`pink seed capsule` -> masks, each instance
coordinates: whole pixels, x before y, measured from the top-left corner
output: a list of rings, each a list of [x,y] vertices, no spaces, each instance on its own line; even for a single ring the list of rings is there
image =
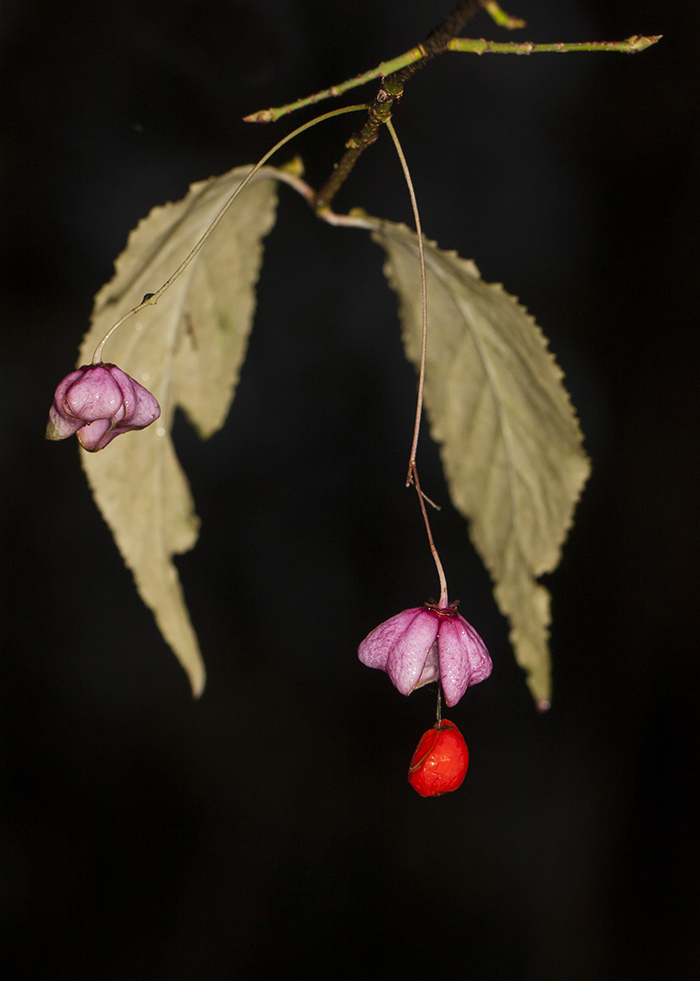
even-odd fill
[[[45,436],[52,440],[60,440],[76,434],[83,448],[91,452],[101,450],[117,436],[130,431],[144,429],[160,417],[160,408],[155,396],[115,365],[102,363],[94,365],[85,365],[65,377],[56,388]]]
[[[376,627],[361,643],[358,650],[359,658],[365,665],[385,671],[396,688],[405,696],[416,689],[439,679],[448,707],[454,707],[469,687],[484,680],[491,674],[492,664],[485,644],[474,628],[457,611],[457,602],[443,607],[429,602],[423,607],[407,609]]]

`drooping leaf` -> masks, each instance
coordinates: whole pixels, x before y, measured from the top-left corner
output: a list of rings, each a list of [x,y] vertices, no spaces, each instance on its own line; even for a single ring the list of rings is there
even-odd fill
[[[121,435],[100,453],[80,452],[91,488],[128,567],[132,570],[140,596],[153,612],[161,632],[187,672],[196,697],[204,688],[205,672],[197,639],[188,613],[173,556],[193,548],[199,525],[188,482],[175,454],[170,434],[176,406],[181,407],[203,438],[213,435],[225,422],[245,353],[255,305],[255,288],[262,257],[262,239],[274,224],[276,201],[274,170],[265,168],[241,194],[197,257],[158,302],[124,323],[107,342],[103,360],[117,365],[156,395],[163,413],[158,421],[143,431]],[[193,184],[184,200],[154,208],[130,235],[126,248],[116,261],[116,275],[96,296],[91,327],[82,344],[79,364],[89,363],[98,343],[116,319],[166,282],[251,168],[241,166],[220,177]]]
[[[474,263],[426,242],[428,326],[425,405],[432,436],[439,445],[454,506],[469,520],[471,538],[493,578],[496,601],[511,623],[511,639],[519,664],[525,669],[530,690],[538,704],[549,703],[551,690],[548,627],[550,620],[550,595],[536,578],[556,568],[579,495],[591,469],[582,447],[582,436],[559,369],[535,320],[498,284],[483,283]],[[421,344],[421,287],[417,235],[404,226],[377,221],[373,237],[387,252],[386,274],[399,299],[405,349],[410,360],[419,367]]]

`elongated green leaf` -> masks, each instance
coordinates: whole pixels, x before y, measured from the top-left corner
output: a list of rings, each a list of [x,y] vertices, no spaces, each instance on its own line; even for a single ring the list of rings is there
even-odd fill
[[[532,695],[539,704],[549,703],[551,686],[548,641],[551,596],[535,579],[556,567],[578,498],[591,469],[582,447],[582,436],[559,370],[535,321],[499,284],[484,284],[474,263],[426,243],[429,327],[425,389],[425,405],[433,437],[439,444],[453,503],[469,521],[471,538],[494,579],[496,603],[511,623],[511,639],[519,664],[526,670]],[[398,295],[407,357],[419,367],[421,343],[421,292],[417,237],[407,227],[378,221],[373,237],[387,252],[385,272]]]
[[[103,360],[116,364],[155,394],[163,411],[160,419],[145,431],[123,434],[97,454],[81,453],[92,491],[145,603],[152,609],[161,632],[186,670],[196,697],[204,688],[205,670],[172,557],[193,547],[198,534],[198,523],[187,479],[176,458],[171,438],[174,410],[179,405],[204,439],[220,428],[227,416],[245,353],[255,305],[254,289],[262,259],[262,238],[274,224],[276,200],[275,172],[267,168],[241,194],[198,256],[159,301],[123,324],[107,343]],[[90,330],[81,347],[79,363],[89,363],[96,346],[111,325],[147,293],[156,291],[179,265],[250,169],[242,166],[222,176],[192,185],[185,199],[156,208],[132,231],[125,250],[117,260],[115,277],[97,293]]]

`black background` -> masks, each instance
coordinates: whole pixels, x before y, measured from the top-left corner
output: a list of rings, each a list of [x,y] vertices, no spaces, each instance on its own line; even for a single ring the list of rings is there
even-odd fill
[[[554,698],[549,714],[537,715],[463,521],[449,506],[435,446],[421,444],[422,484],[445,506],[433,526],[454,597],[489,644],[495,671],[449,714],[466,735],[473,760],[465,785],[453,796],[423,801],[405,784],[408,760],[435,707],[427,688],[406,699],[354,657],[358,641],[381,620],[437,592],[415,497],[403,488],[416,382],[401,349],[395,302],[382,277],[382,253],[360,233],[319,223],[292,191],[282,187],[278,223],[267,241],[257,318],[236,399],[225,429],[204,445],[179,417],[174,437],[203,521],[200,542],[177,562],[210,676],[199,704],[139,599],[85,485],[75,441],[47,445],[42,436],[54,386],[73,365],[96,291],[108,279],[128,232],[154,205],[183,197],[189,183],[255,160],[291,125],[247,126],[239,117],[344,79],[416,44],[451,10],[451,0],[247,0],[5,0],[0,14],[2,161],[2,428],[2,796],[0,906],[6,976],[31,979],[263,979],[284,977],[446,979],[695,979],[700,971],[698,800],[697,490],[699,145],[696,101],[698,22],[695,3],[523,0],[511,8],[530,22],[522,37],[540,41],[621,39],[635,33],[664,33],[662,43],[641,55],[444,56],[415,76],[394,118],[415,177],[426,234],[476,261],[487,281],[502,281],[537,316],[566,375],[595,466],[558,572],[546,578],[553,595]],[[335,204],[409,221],[408,199],[387,133],[363,159]],[[355,123],[345,117],[298,140],[312,185],[325,179]],[[466,34],[511,40],[482,14]]]

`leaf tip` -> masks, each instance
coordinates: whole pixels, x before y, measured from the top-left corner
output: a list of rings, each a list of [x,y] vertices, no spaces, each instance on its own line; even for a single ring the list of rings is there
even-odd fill
[[[204,691],[206,684],[206,669],[201,661],[193,668],[186,668],[192,691],[192,696],[194,701],[198,701]]]
[[[514,644],[516,655],[516,659],[520,661],[526,672],[526,683],[535,703],[538,713],[543,714],[550,710],[551,704],[551,670],[549,649],[545,653],[545,658],[541,663],[530,665],[523,665],[520,657],[518,647]]]

